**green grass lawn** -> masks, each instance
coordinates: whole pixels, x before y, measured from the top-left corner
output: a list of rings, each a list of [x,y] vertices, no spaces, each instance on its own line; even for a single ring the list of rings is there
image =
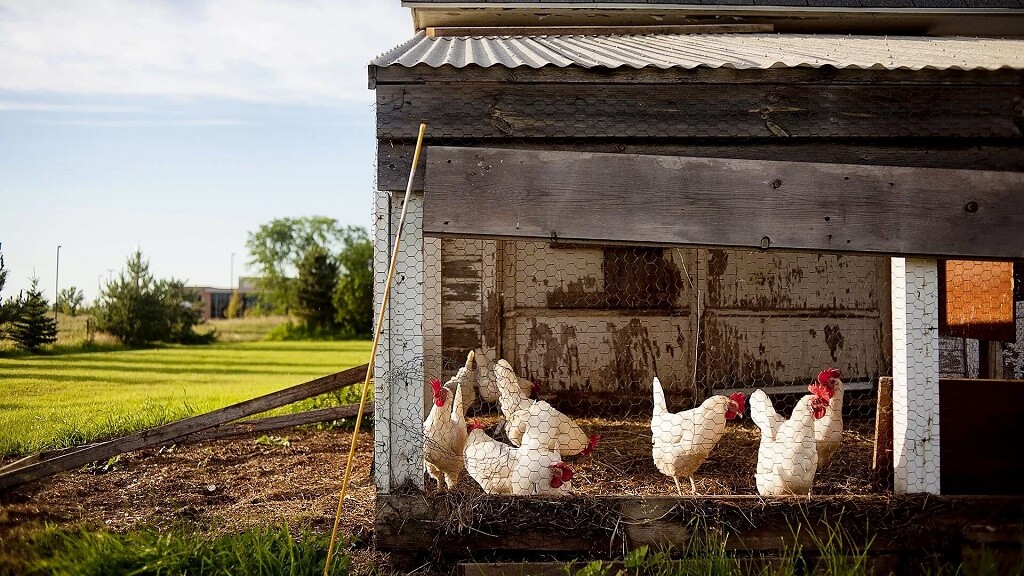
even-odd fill
[[[0,357],[0,456],[9,457],[48,448],[65,447],[134,431],[208,411],[364,363],[369,357],[370,341],[342,341],[338,342],[237,342],[198,346],[172,346],[141,350],[125,350]],[[354,389],[330,397],[306,401],[302,407],[328,405],[353,399]],[[295,410],[286,406],[278,412]]]

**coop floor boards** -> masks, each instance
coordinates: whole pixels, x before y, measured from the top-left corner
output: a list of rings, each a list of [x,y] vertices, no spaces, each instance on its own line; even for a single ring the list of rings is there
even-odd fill
[[[483,552],[517,552],[592,555],[605,558],[639,545],[687,547],[690,523],[697,522],[727,538],[724,545],[728,552],[772,554],[796,544],[809,551],[815,550],[815,538],[827,542],[829,526],[842,528],[858,542],[871,541],[872,554],[919,553],[942,545],[954,549],[975,544],[1019,546],[1021,524],[1024,519],[1024,497],[859,496],[803,497],[762,499],[756,496],[704,497],[602,497],[553,500],[459,494],[442,495],[378,495],[374,537],[378,550],[448,552],[450,556],[470,558]],[[796,524],[803,526],[795,537]]]

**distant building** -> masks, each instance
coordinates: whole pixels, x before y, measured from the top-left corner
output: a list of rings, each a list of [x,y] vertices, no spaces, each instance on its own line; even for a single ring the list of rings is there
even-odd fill
[[[190,287],[199,293],[201,300],[201,316],[204,321],[213,318],[226,318],[225,312],[228,306],[233,292],[239,292],[242,299],[242,314],[255,307],[257,298],[256,283],[257,277],[241,277],[239,281],[239,285],[237,289],[199,286]]]

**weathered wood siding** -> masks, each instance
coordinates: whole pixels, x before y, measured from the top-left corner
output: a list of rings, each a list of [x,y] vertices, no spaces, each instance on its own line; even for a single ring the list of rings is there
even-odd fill
[[[888,306],[888,258],[814,254],[715,250],[700,250],[702,271],[706,273],[707,296],[704,318],[702,369],[710,388],[729,388],[805,382],[824,366],[840,367],[846,380],[874,379],[888,372],[891,363],[885,337],[887,319],[883,325],[883,308]]]
[[[670,392],[692,397],[714,389],[804,383],[825,366],[840,367],[847,380],[872,380],[892,369],[888,334],[888,258],[724,250],[606,247],[533,241],[444,239],[442,243],[442,328],[445,365],[454,369],[470,347],[510,361],[522,375],[540,384],[549,393],[618,393],[626,390],[645,397],[656,374]]]

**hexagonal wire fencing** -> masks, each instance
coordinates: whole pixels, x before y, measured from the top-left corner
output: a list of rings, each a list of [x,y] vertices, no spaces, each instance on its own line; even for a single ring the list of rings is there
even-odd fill
[[[736,250],[581,244],[538,241],[418,237],[415,209],[398,271],[382,348],[377,357],[377,393],[420,398],[394,412],[378,401],[377,423],[390,431],[377,444],[377,458],[388,458],[390,475],[426,473],[424,489],[523,495],[792,494],[869,494],[879,491],[872,479],[877,379],[893,373],[889,257]],[[1006,267],[949,267],[940,262],[944,315],[959,305],[1006,309]],[[979,376],[980,348],[997,351],[1002,374],[1018,377],[1022,357],[1016,344],[980,344],[976,338],[950,336],[940,339],[941,375]],[[397,210],[384,198],[378,200],[378,220],[395,219]],[[378,231],[378,261],[389,240],[382,225]],[[1010,297],[1010,320],[1024,312]]]

